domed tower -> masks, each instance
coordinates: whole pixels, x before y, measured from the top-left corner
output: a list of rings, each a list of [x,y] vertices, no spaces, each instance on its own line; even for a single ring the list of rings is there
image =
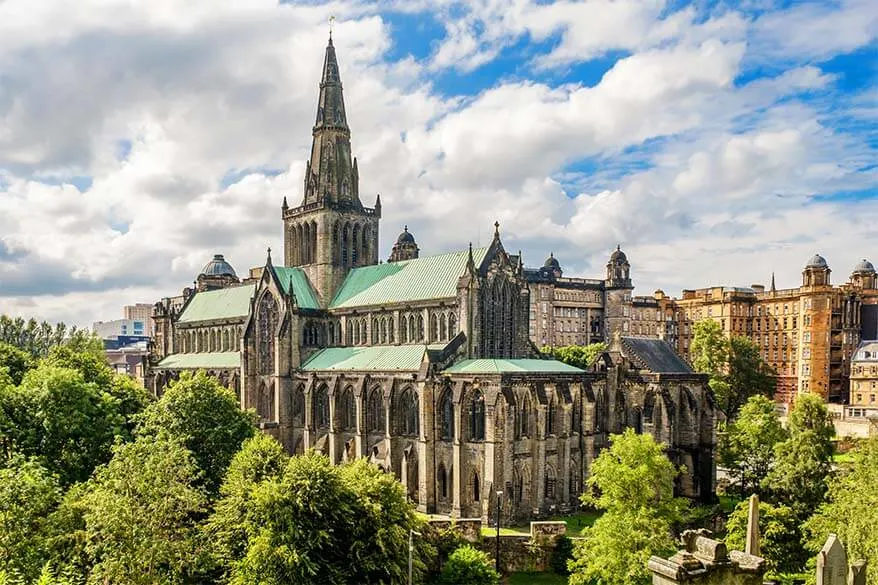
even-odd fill
[[[876,271],[872,263],[865,259],[863,259],[855,265],[849,281],[856,287],[862,289],[876,289]]]
[[[201,271],[196,280],[196,287],[197,291],[213,290],[218,289],[225,288],[240,282],[233,268],[224,258],[222,254],[216,254],[211,261],[207,263]]]
[[[403,232],[399,234],[395,244],[393,245],[391,254],[387,262],[395,262],[414,259],[418,258],[419,253],[419,249],[413,236],[405,226]]]
[[[605,281],[604,302],[604,324],[605,342],[613,339],[616,334],[624,335],[628,333],[632,298],[633,285],[630,276],[630,265],[624,252],[618,245],[616,249],[611,255],[607,267],[607,277]]]
[[[552,252],[545,262],[543,268],[544,271],[550,273],[556,278],[560,278],[563,273],[559,262],[554,256]]]
[[[816,253],[808,262],[803,271],[803,287],[825,286],[830,284],[830,274],[831,272],[825,259]]]

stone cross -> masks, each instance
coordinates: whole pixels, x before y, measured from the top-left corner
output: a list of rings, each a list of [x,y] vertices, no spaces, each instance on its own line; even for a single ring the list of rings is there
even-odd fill
[[[816,581],[817,585],[847,585],[848,568],[846,552],[844,547],[838,538],[836,534],[830,534],[826,542],[818,554],[817,559],[817,568]]]
[[[749,500],[747,530],[745,544],[745,553],[755,556],[760,556],[760,542],[759,519],[759,497],[754,493]]]

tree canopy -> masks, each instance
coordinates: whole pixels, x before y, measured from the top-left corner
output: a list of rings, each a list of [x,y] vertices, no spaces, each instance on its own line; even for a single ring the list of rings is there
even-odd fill
[[[780,504],[776,505],[766,502],[759,502],[760,557],[765,558],[769,571],[776,574],[801,572],[810,555],[803,546],[803,537],[800,518],[791,507]],[[729,550],[745,550],[749,505],[749,500],[739,502],[727,521],[727,536],[725,541]]]
[[[463,545],[452,552],[444,566],[439,581],[440,585],[498,585],[500,576],[495,569],[491,558],[485,553],[469,545]]]
[[[774,402],[762,395],[754,395],[749,398],[735,421],[727,424],[719,439],[718,452],[719,462],[727,468],[731,477],[739,482],[742,493],[762,493],[762,483],[770,472],[775,459],[775,446],[788,437],[778,418]]]
[[[168,386],[160,399],[148,406],[139,419],[138,436],[158,437],[165,434],[178,441],[190,451],[198,468],[202,471],[205,484],[211,492],[216,492],[233,457],[244,441],[255,433],[253,413],[241,410],[234,394],[202,371],[194,375],[185,372],[179,379]]]
[[[776,384],[775,374],[768,364],[761,358],[759,347],[749,338],[738,336],[726,337],[719,322],[712,319],[706,319],[693,324],[694,336],[690,350],[695,370],[709,375],[709,384],[715,396],[717,408],[723,413],[728,420],[732,420],[749,397],[756,395],[773,396]]]
[[[600,342],[583,346],[581,345],[573,345],[554,347],[546,346],[541,349],[541,353],[568,364],[583,369],[589,369],[601,354],[606,351],[607,347],[605,343]]]
[[[582,497],[583,503],[595,506],[605,511],[592,527],[585,530],[582,539],[575,545],[573,558],[569,564],[571,585],[583,585],[594,582],[610,585],[641,585],[649,582],[650,576],[646,566],[650,555],[667,554],[674,550],[674,543],[671,537],[671,527],[681,516],[685,503],[673,496],[674,479],[679,472],[666,456],[661,445],[655,442],[651,435],[639,435],[629,428],[622,435],[611,435],[611,446],[603,451],[594,462],[587,484],[589,489]]]

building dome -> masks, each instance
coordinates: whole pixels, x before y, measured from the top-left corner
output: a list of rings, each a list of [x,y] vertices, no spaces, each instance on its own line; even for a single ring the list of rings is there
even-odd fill
[[[864,259],[859,262],[855,265],[853,272],[856,273],[876,273],[875,269],[872,263],[865,259]]]
[[[229,276],[237,278],[236,274],[233,268],[224,258],[222,254],[216,254],[211,261],[205,265],[200,274],[206,276]]]
[[[396,242],[402,244],[407,243],[415,243],[415,240],[412,234],[408,230],[406,225],[403,232],[399,234]]]
[[[627,258],[624,252],[622,252],[619,245],[617,245],[617,249],[611,254],[610,261],[613,264],[622,264],[627,263]]]
[[[806,268],[827,268],[828,264],[824,258],[818,254],[816,254],[807,262]]]
[[[544,264],[544,267],[555,270],[560,269],[560,265],[558,261],[551,252],[550,255],[546,260]]]

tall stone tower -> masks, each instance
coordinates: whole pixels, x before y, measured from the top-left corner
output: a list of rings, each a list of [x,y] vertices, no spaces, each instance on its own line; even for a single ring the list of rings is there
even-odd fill
[[[632,300],[632,291],[634,287],[630,278],[630,265],[624,252],[618,247],[612,254],[607,265],[607,276],[605,282],[604,338],[608,341],[613,339],[618,334],[627,335],[629,331],[629,323]]]
[[[306,165],[304,181],[304,196],[300,207],[289,208],[285,198],[282,208],[284,227],[284,253],[286,266],[302,266],[319,296],[321,305],[327,307],[350,268],[378,264],[378,234],[381,212],[380,197],[376,198],[375,208],[365,208],[359,199],[357,162],[351,153],[350,131],[347,121],[338,64],[331,36],[326,50],[319,92],[316,120],[312,132],[313,139],[310,159]]]

